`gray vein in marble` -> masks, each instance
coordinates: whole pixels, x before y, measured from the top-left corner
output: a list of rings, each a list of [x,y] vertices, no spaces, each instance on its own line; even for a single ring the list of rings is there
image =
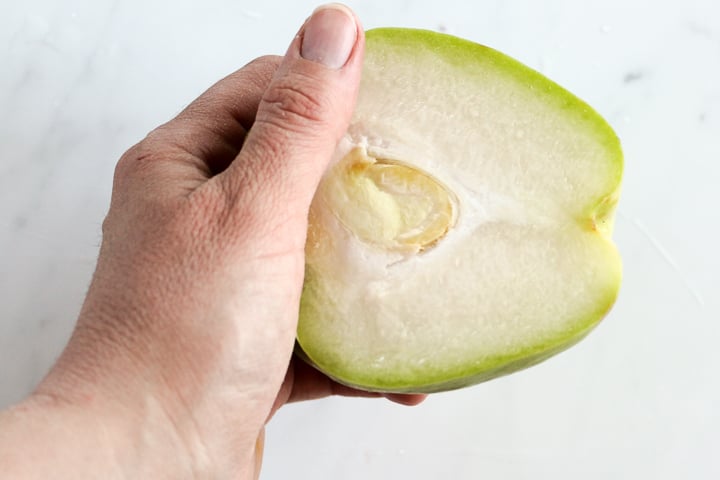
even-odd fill
[[[701,307],[705,307],[705,302],[703,297],[686,276],[673,256],[654,234],[650,232],[646,225],[638,218],[634,218],[630,221],[645,237],[667,265],[672,269],[676,276],[691,295],[697,304]]]
[[[0,183],[4,179],[11,181],[13,177],[17,176],[30,165],[37,172],[33,177],[35,184],[35,191],[44,192],[50,182],[57,174],[62,165],[56,156],[57,152],[69,152],[69,149],[58,148],[66,142],[74,136],[72,126],[63,122],[62,116],[67,106],[78,93],[83,91],[83,86],[92,76],[94,66],[97,61],[100,48],[104,41],[118,3],[114,1],[107,9],[103,22],[97,30],[97,36],[93,39],[91,48],[85,53],[86,58],[82,65],[49,115],[49,121],[41,131],[36,132],[35,138],[43,140],[32,146],[26,158],[33,159],[33,163],[18,161],[11,163],[7,169],[2,172]],[[47,201],[42,194],[31,197],[30,201],[19,207],[16,211],[14,224],[18,226],[24,226],[31,214]],[[32,73],[32,67],[28,67],[21,76],[15,87],[12,97],[17,98],[22,98],[23,89]],[[47,33],[39,43],[44,46],[53,46],[52,42],[47,39]],[[60,54],[62,50],[57,47],[50,49],[54,52]]]

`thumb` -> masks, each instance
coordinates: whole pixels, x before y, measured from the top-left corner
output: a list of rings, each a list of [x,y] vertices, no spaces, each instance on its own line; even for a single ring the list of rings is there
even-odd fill
[[[351,9],[339,4],[331,4],[317,8],[293,40],[279,68],[260,102],[255,120],[241,151],[230,167],[223,174],[233,197],[247,208],[247,202],[264,202],[263,209],[278,207],[286,211],[300,209],[306,212],[319,181],[328,164],[338,142],[347,129],[355,105],[361,72],[364,42],[363,30]]]

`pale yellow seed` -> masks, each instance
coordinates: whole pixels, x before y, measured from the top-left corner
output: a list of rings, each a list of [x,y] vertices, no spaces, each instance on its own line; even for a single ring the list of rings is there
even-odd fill
[[[372,158],[362,147],[351,151],[334,169],[324,190],[336,215],[347,228],[363,241],[385,249],[420,252],[433,246],[444,237],[453,225],[456,215],[452,194],[441,183],[425,172],[405,164],[389,160]]]

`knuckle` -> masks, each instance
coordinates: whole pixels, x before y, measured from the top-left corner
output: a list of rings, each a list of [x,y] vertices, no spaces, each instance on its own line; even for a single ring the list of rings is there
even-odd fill
[[[265,92],[273,77],[280,65],[282,57],[268,55],[254,59],[239,70],[232,74],[230,78],[237,79],[242,84],[244,89],[248,89],[259,92]]]
[[[161,148],[157,148],[157,145],[161,145],[166,142],[165,126],[161,126],[150,132],[143,140],[131,147],[124,153],[116,164],[114,176],[116,181],[126,181],[132,178],[142,177],[148,174],[157,160],[164,156]]]
[[[129,148],[120,158],[115,167],[115,176],[125,177],[132,171],[134,164],[134,159],[141,155],[145,145],[141,142]]]
[[[135,170],[135,159],[137,155],[136,153],[139,148],[138,146],[134,146],[124,153],[115,165],[114,174],[114,185],[115,189],[124,187],[128,181],[132,178]]]
[[[148,159],[152,156],[151,152],[146,151],[144,147],[139,144],[131,148],[120,158],[115,167],[114,176],[114,183],[116,188],[123,188],[129,182],[142,176],[143,165],[148,164]]]
[[[254,59],[244,66],[241,70],[264,72],[275,72],[280,65],[282,61],[282,57],[274,55],[266,55]]]
[[[329,104],[323,91],[310,79],[295,74],[275,81],[266,92],[263,102],[268,116],[275,117],[289,123],[296,122],[300,124],[310,123],[314,124],[322,123],[329,108]]]
[[[113,230],[114,221],[112,217],[110,211],[105,217],[102,222],[101,227],[101,233],[103,239],[107,239],[111,234]]]

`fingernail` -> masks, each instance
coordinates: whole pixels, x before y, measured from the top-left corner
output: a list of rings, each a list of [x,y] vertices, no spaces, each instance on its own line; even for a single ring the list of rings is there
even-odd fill
[[[317,8],[305,25],[300,55],[306,59],[322,64],[331,69],[338,69],[345,65],[352,51],[357,39],[357,28],[355,19],[351,11],[346,7],[340,4],[328,4]]]

